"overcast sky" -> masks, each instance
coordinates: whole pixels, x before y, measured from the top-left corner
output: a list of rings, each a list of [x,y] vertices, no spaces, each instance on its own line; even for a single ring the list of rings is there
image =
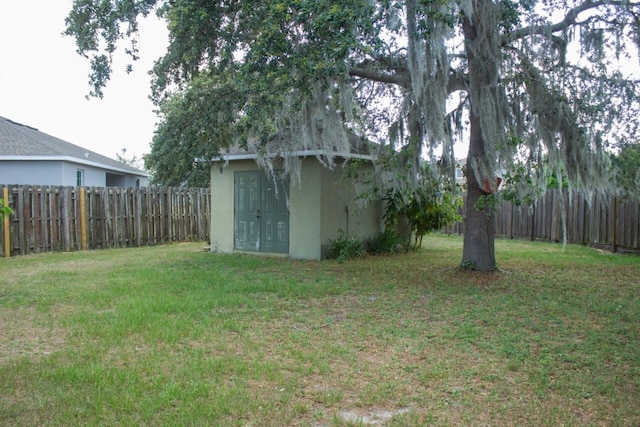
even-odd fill
[[[123,56],[114,66],[114,74],[105,90],[103,99],[85,98],[89,91],[88,76],[90,68],[89,61],[76,53],[74,39],[61,34],[65,28],[64,20],[71,8],[72,0],[0,0],[0,116],[33,127],[53,136],[113,158],[123,148],[127,148],[127,156],[140,156],[149,152],[156,121],[153,104],[149,100],[149,77],[147,73],[152,67],[155,60],[164,53],[167,42],[166,28],[155,15],[144,20],[140,29],[140,61],[134,62],[134,72],[128,75],[124,71],[127,61]]]

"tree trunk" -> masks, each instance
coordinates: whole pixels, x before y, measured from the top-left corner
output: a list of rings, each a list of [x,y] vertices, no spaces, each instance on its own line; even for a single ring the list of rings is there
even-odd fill
[[[470,119],[470,142],[467,163],[467,194],[465,206],[465,223],[463,252],[461,264],[462,268],[484,271],[494,271],[496,266],[494,246],[495,232],[495,221],[494,214],[491,204],[480,209],[476,207],[481,197],[487,196],[471,170],[470,159],[484,156],[484,148],[479,119],[472,111]]]
[[[463,253],[461,267],[483,271],[492,271],[496,269],[494,245],[495,233],[495,221],[492,203],[483,203],[479,209],[478,202],[488,195],[483,189],[493,192],[497,189],[493,186],[494,176],[485,176],[491,168],[486,167],[487,163],[496,162],[494,150],[488,148],[497,141],[487,140],[487,132],[482,126],[499,129],[501,124],[499,117],[481,117],[480,115],[493,113],[498,111],[496,91],[498,86],[498,73],[500,57],[499,35],[497,31],[497,22],[493,22],[499,10],[492,0],[478,0],[475,5],[472,16],[465,16],[462,21],[462,25],[469,68],[470,132],[469,150],[467,160],[467,196],[465,210],[465,229]],[[480,163],[486,166],[477,174],[473,165]],[[492,103],[494,108],[486,108],[488,103]]]

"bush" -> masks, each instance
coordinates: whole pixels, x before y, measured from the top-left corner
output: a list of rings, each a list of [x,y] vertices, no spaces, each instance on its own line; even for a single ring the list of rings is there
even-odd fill
[[[348,259],[363,256],[365,253],[363,242],[361,239],[347,236],[342,229],[338,229],[338,235],[335,240],[330,239],[328,258],[336,259],[341,263]]]
[[[462,205],[462,200],[459,196],[455,196],[441,185],[424,185],[405,192],[396,191],[389,189],[385,198],[386,206],[384,218],[386,230],[391,230],[397,223],[400,216],[406,217],[413,233],[413,246],[416,250],[421,247],[423,236],[430,232],[439,230],[463,219],[457,212]]]
[[[388,229],[378,233],[366,241],[366,246],[367,252],[374,255],[381,254],[389,254],[398,253],[406,249],[406,245],[403,239],[394,232]]]

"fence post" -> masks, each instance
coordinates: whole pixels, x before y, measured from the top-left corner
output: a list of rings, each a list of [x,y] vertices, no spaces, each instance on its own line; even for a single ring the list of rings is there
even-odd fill
[[[5,257],[11,257],[10,251],[11,247],[10,240],[10,228],[9,215],[4,215],[3,221],[4,227],[4,251]],[[3,199],[8,207],[9,196],[8,191],[8,187],[5,186],[3,189]]]
[[[61,191],[62,195],[62,216],[61,220],[62,224],[63,240],[63,247],[65,252],[71,252],[71,221],[70,214],[72,199],[71,191],[71,187],[62,187]]]
[[[531,225],[530,236],[530,240],[533,241],[535,240],[536,232],[535,233],[536,223],[536,211],[538,202],[534,201],[531,211]]]
[[[86,210],[85,191],[85,187],[80,187],[80,221],[81,243],[81,250],[86,251],[87,249],[87,225]]]
[[[134,214],[135,218],[135,228],[136,246],[138,247],[142,246],[142,191],[139,187],[134,190],[132,190],[132,194],[134,194],[135,204]]]
[[[617,251],[617,200],[616,196],[613,196],[612,205],[612,210],[613,210],[612,214],[611,225],[612,229],[611,234],[611,249],[612,253],[616,253]]]

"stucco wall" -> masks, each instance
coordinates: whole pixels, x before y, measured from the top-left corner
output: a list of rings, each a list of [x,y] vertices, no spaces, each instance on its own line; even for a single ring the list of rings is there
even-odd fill
[[[333,170],[322,168],[322,182],[324,183],[321,202],[322,212],[321,251],[323,258],[327,255],[330,239],[335,239],[340,229],[350,237],[356,237],[364,239],[372,236],[376,233],[382,231],[383,227],[381,218],[382,214],[382,202],[375,202],[363,205],[356,200],[357,194],[355,183],[352,179],[343,177],[344,170],[342,166],[338,166]]]
[[[302,166],[300,183],[290,181],[290,256],[295,259],[320,259],[322,254],[320,245],[322,216],[321,203],[321,196],[325,184],[322,179],[322,165],[314,158],[302,159]]]

